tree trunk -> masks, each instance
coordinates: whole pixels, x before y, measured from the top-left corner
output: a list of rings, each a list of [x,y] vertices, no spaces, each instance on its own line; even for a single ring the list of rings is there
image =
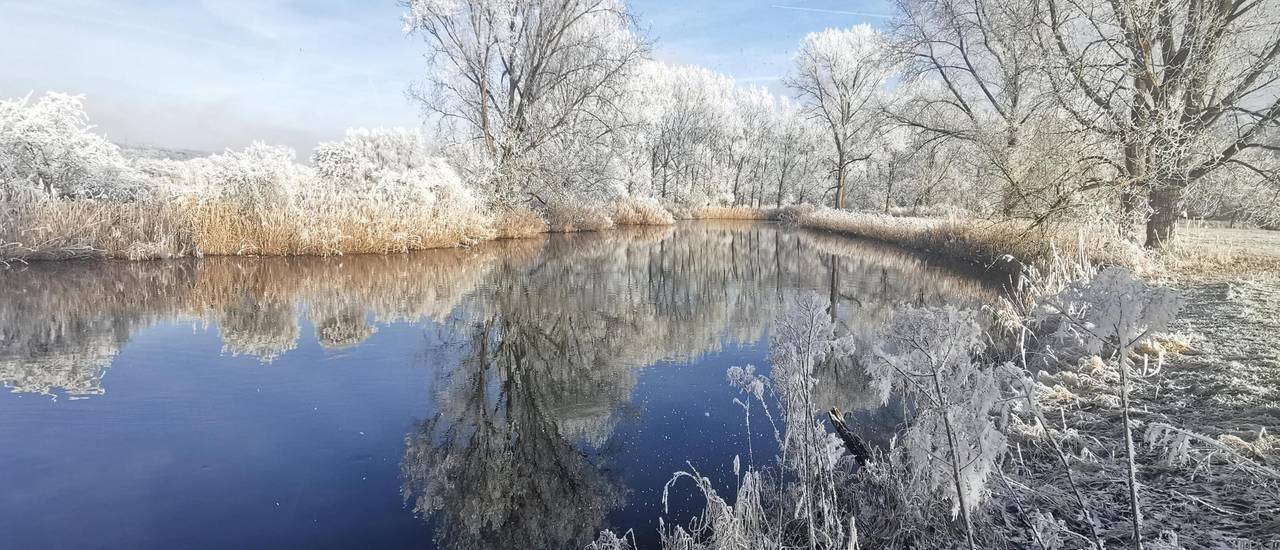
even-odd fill
[[[1119,230],[1125,240],[1136,243],[1138,238],[1137,230],[1138,214],[1141,204],[1143,188],[1148,185],[1147,178],[1149,171],[1149,160],[1145,148],[1140,142],[1131,141],[1124,146],[1124,162],[1127,179],[1121,191]]]
[[[843,209],[845,202],[846,167],[842,166],[837,169],[837,189],[835,205],[836,209]]]
[[[1121,190],[1120,203],[1120,217],[1118,225],[1118,232],[1125,241],[1136,243],[1138,238],[1138,217],[1142,204],[1141,191],[1130,185]]]
[[[1128,345],[1121,346],[1119,363],[1123,429],[1127,463],[1127,476],[1126,481],[1129,494],[1132,530],[1135,550],[1143,550],[1144,546],[1141,532],[1142,518],[1136,475],[1135,450],[1132,434],[1132,426],[1130,418],[1130,404],[1128,386]]]
[[[740,204],[740,187],[741,177],[745,160],[745,155],[736,165],[733,189],[733,205],[737,205]]]
[[[785,168],[779,178],[777,189],[776,200],[776,207],[779,208],[782,206],[782,202],[784,185],[786,174]]]
[[[1182,186],[1178,184],[1167,184],[1152,187],[1149,194],[1149,202],[1152,212],[1146,223],[1146,238],[1145,247],[1153,249],[1161,249],[1172,243],[1175,237],[1175,229],[1182,206]]]

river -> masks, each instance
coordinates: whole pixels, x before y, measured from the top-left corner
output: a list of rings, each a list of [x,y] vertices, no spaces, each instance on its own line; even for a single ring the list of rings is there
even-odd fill
[[[581,547],[603,529],[632,530],[644,547],[656,543],[658,518],[683,524],[703,503],[692,490],[672,489],[670,509],[664,512],[661,491],[673,472],[692,464],[721,487],[733,483],[732,460],[765,462],[775,447],[761,420],[748,433],[738,393],[724,380],[727,367],[752,364],[766,371],[770,322],[791,300],[811,294],[833,302],[840,329],[864,341],[900,307],[908,304],[977,307],[993,299],[998,289],[980,273],[883,245],[766,223],[686,222],[673,227],[641,228],[486,243],[475,247],[399,255],[316,258],[212,258],[149,262],[42,263],[0,271],[0,450],[0,545],[13,548],[228,547],[356,547],[529,548]],[[874,401],[856,370],[836,370],[824,377],[823,402],[857,412],[867,440],[890,431],[898,415]]]

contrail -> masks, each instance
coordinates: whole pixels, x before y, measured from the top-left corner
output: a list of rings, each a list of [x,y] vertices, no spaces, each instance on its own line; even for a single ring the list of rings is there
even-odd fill
[[[874,13],[851,11],[836,10],[795,6],[775,5],[770,5],[771,8],[790,10],[835,14],[850,15],[878,18],[892,18],[892,15]]]

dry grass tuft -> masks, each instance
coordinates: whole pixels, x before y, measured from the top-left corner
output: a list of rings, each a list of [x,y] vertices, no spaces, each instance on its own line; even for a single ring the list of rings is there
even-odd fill
[[[0,204],[0,261],[54,260],[103,257],[138,260],[184,256],[194,251],[194,243],[178,212],[161,203],[116,203],[85,200],[37,200],[28,202]]]
[[[725,219],[748,220],[767,220],[772,218],[770,209],[745,206],[704,206],[692,210],[689,216],[693,219]]]
[[[469,205],[443,201],[428,208],[399,207],[372,200],[304,201],[249,206],[221,199],[188,197],[123,203],[82,200],[43,200],[3,205],[0,214],[0,259],[24,261],[82,258],[153,259],[198,255],[329,255],[406,252],[412,250],[451,247],[494,238],[494,230],[487,216]]]
[[[903,207],[897,206],[889,208],[888,214],[895,217],[915,217],[949,219],[962,218],[969,218],[973,217],[973,213],[961,207],[947,204]]]
[[[675,217],[655,199],[649,198],[628,197],[617,201],[613,205],[613,220],[616,225],[671,225],[675,223]]]
[[[602,207],[586,204],[557,203],[548,208],[546,212],[550,232],[562,233],[606,230],[614,227],[614,221],[607,211]]]
[[[307,200],[261,207],[250,207],[232,202],[213,200],[190,201],[181,206],[199,252],[206,255],[335,255],[374,253],[381,254],[457,246],[494,238],[494,232],[487,216],[472,206],[445,201],[426,208],[400,207],[377,201],[355,199],[341,202]]]
[[[1238,229],[1219,227],[1183,227],[1176,241],[1159,255],[1157,269],[1160,275],[1182,280],[1195,280],[1280,279],[1280,232],[1257,229]]]
[[[500,209],[495,217],[493,222],[496,239],[505,239],[528,238],[548,232],[548,223],[535,211],[527,206],[522,205],[511,208]]]

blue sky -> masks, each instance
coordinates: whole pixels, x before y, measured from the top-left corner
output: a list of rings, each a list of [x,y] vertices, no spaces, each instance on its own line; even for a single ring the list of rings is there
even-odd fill
[[[317,141],[336,138],[350,126],[414,126],[422,123],[418,108],[406,99],[405,89],[424,70],[419,39],[403,35],[402,8],[397,0],[0,0],[0,96],[10,97],[49,90],[84,94],[93,122],[112,139],[123,142],[210,151],[243,147],[255,139],[292,146],[304,156]],[[731,75],[741,82],[765,85],[782,92],[776,80],[788,70],[792,53],[805,33],[830,27],[845,27],[860,23],[883,24],[892,8],[888,0],[697,1],[642,0],[627,3],[655,43],[654,56],[663,61],[701,65]]]

